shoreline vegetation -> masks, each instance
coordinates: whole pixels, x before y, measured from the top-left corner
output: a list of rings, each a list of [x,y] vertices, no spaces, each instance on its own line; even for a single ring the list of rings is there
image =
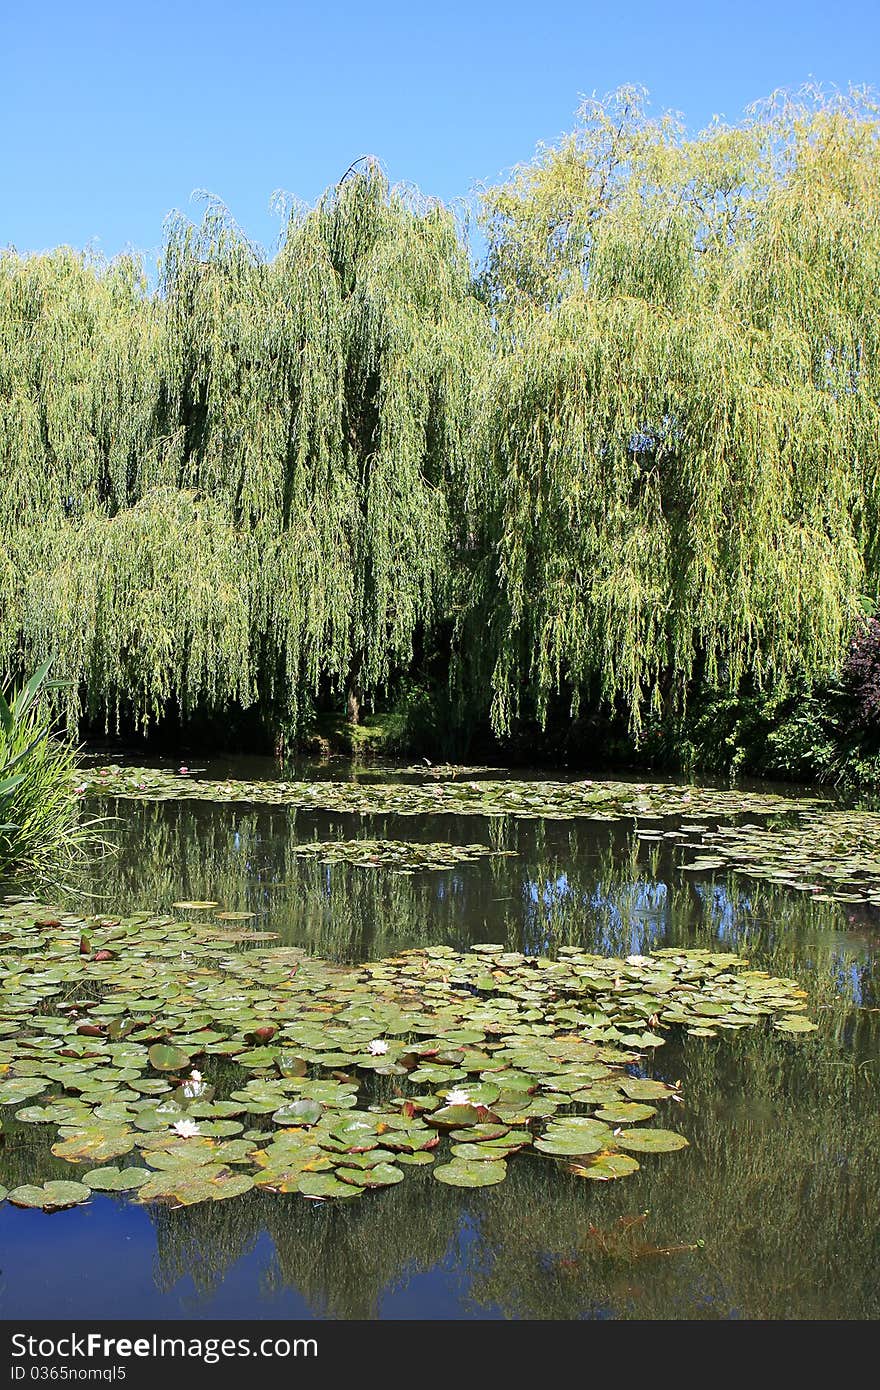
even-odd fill
[[[378,751],[389,756],[741,773],[872,788],[880,785],[880,623],[873,616],[878,599],[878,328],[875,307],[880,254],[880,123],[870,94],[779,93],[735,125],[715,124],[693,137],[671,115],[652,116],[643,91],[628,88],[579,108],[576,128],[479,197],[484,256],[476,266],[457,210],[390,184],[375,160],[357,162],[314,208],[291,212],[274,258],[252,245],[219,201],[208,200],[201,223],[169,218],[156,288],[132,255],[106,263],[87,252],[0,253],[0,446],[7,482],[0,494],[0,669],[16,682],[53,657],[55,710],[75,738],[141,740],[141,746]]]
[[[0,882],[13,870],[35,882],[62,871],[82,855],[96,855],[105,847],[98,830],[101,821],[82,819],[74,791],[78,764],[76,750],[56,734],[57,719],[52,713],[50,699],[55,684],[48,679],[50,663],[45,663],[8,701],[0,689]]]

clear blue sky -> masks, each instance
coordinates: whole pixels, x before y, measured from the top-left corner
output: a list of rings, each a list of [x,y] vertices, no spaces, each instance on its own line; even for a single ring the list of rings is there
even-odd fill
[[[92,242],[109,256],[129,245],[152,253],[161,241],[163,217],[174,207],[199,212],[189,195],[199,187],[219,195],[251,237],[274,245],[279,225],[269,211],[270,194],[279,187],[311,202],[364,152],[378,155],[392,176],[446,199],[467,195],[570,127],[579,94],[602,94],[627,81],[647,86],[655,108],[675,108],[697,130],[718,113],[735,120],[746,104],[779,86],[797,86],[811,76],[823,83],[880,85],[880,3],[876,0],[732,0],[729,4],[595,0],[440,0],[437,5],[392,0],[303,4],[285,0],[176,0],[129,6],[122,0],[44,0],[30,5],[6,1],[0,15],[0,242],[25,250]]]

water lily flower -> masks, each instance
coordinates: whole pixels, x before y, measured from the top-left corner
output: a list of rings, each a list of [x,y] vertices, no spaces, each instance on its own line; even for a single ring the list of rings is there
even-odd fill
[[[201,1082],[202,1078],[201,1072],[196,1069],[192,1069],[190,1076],[193,1081],[197,1082]]]
[[[369,1053],[374,1056],[386,1055],[389,1049],[388,1043],[382,1040],[374,1039],[369,1044]]]
[[[466,1105],[475,1104],[467,1091],[461,1088],[453,1088],[446,1093],[446,1100],[448,1105]]]
[[[189,771],[188,767],[184,765],[181,765],[178,770],[179,774],[183,775],[187,775]]]
[[[78,794],[84,793],[87,789],[86,784],[85,783],[78,785],[74,788],[74,792]]]
[[[175,1122],[172,1126],[173,1131],[179,1136],[183,1138],[194,1137],[200,1133],[198,1124],[190,1120],[185,1119]]]

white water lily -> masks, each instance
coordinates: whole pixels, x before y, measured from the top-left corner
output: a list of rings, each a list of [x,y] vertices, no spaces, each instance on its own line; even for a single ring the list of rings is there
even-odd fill
[[[202,1076],[201,1072],[196,1069],[193,1069],[190,1074],[190,1079],[193,1081],[198,1083],[202,1081]]]
[[[475,1104],[467,1091],[461,1088],[454,1088],[446,1093],[446,1102],[450,1105],[468,1105]]]
[[[386,1054],[389,1050],[388,1043],[382,1040],[374,1039],[369,1044],[369,1053],[374,1056],[378,1056]]]
[[[179,1137],[186,1138],[195,1137],[200,1133],[198,1124],[190,1120],[185,1119],[176,1122],[172,1125],[172,1129]]]

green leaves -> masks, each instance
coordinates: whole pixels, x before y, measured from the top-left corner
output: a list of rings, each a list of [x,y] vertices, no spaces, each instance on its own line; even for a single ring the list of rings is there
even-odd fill
[[[610,1181],[631,1175],[640,1168],[638,1162],[629,1155],[615,1152],[603,1152],[595,1157],[588,1159],[583,1163],[573,1163],[568,1166],[568,1171],[577,1177],[597,1181]]]
[[[687,1147],[688,1141],[681,1135],[672,1131],[661,1129],[647,1129],[633,1127],[623,1130],[617,1137],[617,1144],[620,1148],[639,1153],[668,1153]]]
[[[433,1173],[434,1178],[445,1185],[464,1188],[477,1188],[495,1185],[503,1181],[507,1174],[507,1165],[503,1160],[470,1162],[456,1157],[452,1162],[435,1166]]]
[[[438,945],[358,966],[344,966],[286,948],[240,950],[199,935],[178,917],[83,918],[23,901],[0,905],[5,971],[0,983],[1,1101],[19,1114],[37,1144],[43,1133],[54,1157],[87,1170],[83,1188],[181,1205],[229,1199],[257,1187],[322,1200],[343,1199],[400,1183],[409,1168],[432,1165],[437,1181],[460,1188],[502,1182],[509,1163],[523,1150],[604,1181],[636,1171],[628,1152],[665,1154],[685,1146],[685,1138],[671,1130],[641,1125],[680,1090],[666,1081],[631,1075],[650,1017],[662,1042],[666,1014],[691,1029],[705,1019],[752,1028],[769,1019],[801,1032],[801,992],[794,983],[753,971],[731,953],[672,949],[623,960],[597,957],[572,947],[539,964],[487,942],[465,952]],[[96,977],[93,956],[106,947],[111,953]]]
[[[149,1058],[151,1066],[158,1071],[168,1071],[172,1072],[181,1071],[191,1066],[191,1059],[189,1054],[176,1046],[164,1044],[155,1044],[149,1048]]]
[[[138,1190],[152,1176],[150,1170],[133,1166],[122,1169],[110,1166],[91,1170],[84,1174],[84,1184],[93,1191],[112,1192],[126,1192]]]
[[[22,1207],[39,1209],[48,1212],[61,1210],[84,1203],[90,1199],[90,1188],[77,1182],[59,1181],[50,1181],[40,1186],[28,1185],[20,1186],[9,1192],[8,1199],[11,1204]]]

